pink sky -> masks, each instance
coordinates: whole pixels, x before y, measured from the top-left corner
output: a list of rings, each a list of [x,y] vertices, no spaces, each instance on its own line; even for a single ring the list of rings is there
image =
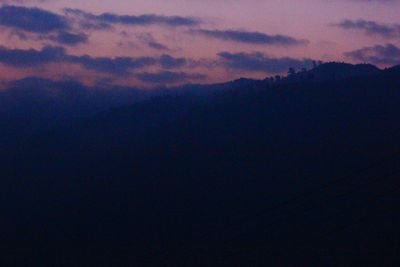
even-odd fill
[[[73,46],[64,46],[68,54],[79,56],[88,55],[95,57],[158,57],[164,53],[177,58],[183,57],[192,63],[172,69],[164,69],[157,66],[149,66],[139,70],[132,71],[131,75],[122,77],[107,73],[101,73],[68,63],[59,68],[55,68],[56,64],[45,65],[40,67],[18,67],[2,64],[1,69],[6,71],[0,76],[3,80],[35,75],[51,78],[74,77],[91,81],[101,78],[110,79],[117,83],[133,85],[143,85],[148,82],[137,80],[136,72],[154,73],[164,71],[207,75],[207,78],[188,78],[188,82],[219,82],[244,76],[260,78],[283,71],[272,71],[268,69],[237,69],[221,64],[211,65],[220,59],[217,54],[221,52],[228,52],[233,54],[258,52],[269,58],[313,59],[327,61],[346,61],[354,63],[361,61],[344,55],[343,53],[363,48],[389,44],[400,47],[400,26],[397,35],[387,36],[376,33],[368,33],[362,28],[346,29],[332,25],[348,20],[354,21],[361,20],[372,22],[395,29],[400,23],[400,1],[338,0],[210,0],[137,0],[133,1],[119,0],[108,1],[90,0],[83,1],[69,0],[26,1],[0,1],[12,5],[31,7],[34,6],[63,16],[63,8],[74,8],[97,15],[105,12],[117,15],[133,15],[152,14],[170,16],[195,17],[202,21],[200,25],[179,27],[154,24],[145,26],[113,24],[112,29],[102,30],[73,29],[85,33],[89,38],[88,42]],[[257,32],[271,36],[280,35],[288,36],[297,40],[308,40],[302,45],[277,45],[212,38],[192,32],[200,29],[224,31]],[[25,49],[34,48],[39,51],[44,45],[60,46],[44,38],[30,38],[24,41],[11,34],[15,29],[2,25],[1,45],[8,49]],[[166,46],[168,50],[151,48],[144,42],[151,40]],[[198,62],[209,62],[202,65]],[[381,62],[382,67],[387,65]]]

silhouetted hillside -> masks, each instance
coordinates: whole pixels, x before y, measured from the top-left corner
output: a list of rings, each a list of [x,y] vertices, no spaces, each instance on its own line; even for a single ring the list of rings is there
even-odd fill
[[[308,72],[314,75],[315,79],[320,80],[328,81],[329,80],[339,80],[347,78],[355,77],[360,76],[366,76],[379,73],[381,71],[377,67],[369,64],[361,64],[355,65],[343,63],[338,63],[332,62],[330,63],[326,63],[318,66],[310,71]]]
[[[4,174],[0,186],[0,195],[6,197],[8,205],[2,204],[3,215],[1,235],[6,242],[10,262],[26,264],[40,261],[44,266],[395,266],[399,261],[399,209],[400,125],[400,72],[398,68],[380,70],[368,65],[355,66],[329,63],[308,71],[314,78],[281,82],[240,80],[225,84],[209,86],[216,90],[204,97],[191,93],[180,95],[160,96],[127,106],[109,109],[66,126],[35,133],[1,154],[1,168]]]

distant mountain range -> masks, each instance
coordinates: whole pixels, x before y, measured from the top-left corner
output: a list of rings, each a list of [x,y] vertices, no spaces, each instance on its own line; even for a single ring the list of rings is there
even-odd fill
[[[30,77],[8,83],[5,90],[0,91],[0,126],[3,130],[1,136],[9,135],[30,134],[42,129],[50,129],[58,125],[67,125],[80,118],[86,118],[110,109],[129,105],[157,97],[189,95],[207,98],[224,91],[234,90],[242,94],[246,94],[252,91],[273,87],[280,87],[295,83],[336,82],[359,77],[366,77],[370,78],[378,76],[392,75],[396,76],[400,71],[400,65],[382,70],[372,65],[366,64],[353,65],[344,63],[331,62],[317,65],[311,70],[302,70],[286,76],[271,77],[261,80],[242,78],[224,83],[212,84],[192,84],[176,87],[161,87],[154,89],[141,90],[137,88],[106,85],[100,85],[88,87],[76,81],[71,80],[55,81],[34,77]]]
[[[330,62],[318,65],[312,69],[308,70],[299,71],[293,75],[284,76],[277,80],[272,77],[261,80],[242,78],[232,81],[224,83],[212,84],[192,84],[176,87],[161,87],[154,89],[142,90],[137,88],[105,85],[101,85],[89,87],[85,86],[78,82],[72,80],[58,81],[47,80],[42,78],[30,77],[8,83],[6,90],[0,91],[0,109],[3,113],[14,108],[21,110],[21,114],[26,109],[32,105],[39,105],[43,108],[47,107],[49,109],[64,105],[71,113],[84,114],[112,107],[124,105],[148,99],[155,96],[170,95],[176,95],[184,93],[189,93],[201,95],[212,93],[217,90],[238,88],[259,87],[267,86],[273,83],[277,84],[310,81],[321,81],[342,80],[354,77],[362,76],[375,75],[382,73],[395,72],[399,71],[400,65],[385,70],[381,70],[375,66],[368,64],[361,64],[355,65],[343,63]],[[57,113],[55,109],[52,113]]]

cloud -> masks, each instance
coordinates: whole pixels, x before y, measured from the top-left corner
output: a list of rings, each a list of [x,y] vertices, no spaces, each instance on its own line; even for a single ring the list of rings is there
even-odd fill
[[[155,39],[151,33],[144,33],[137,35],[138,39],[149,47],[156,50],[170,50],[167,46],[159,42]]]
[[[60,44],[68,45],[70,46],[74,46],[80,44],[87,43],[88,41],[88,37],[86,34],[82,33],[73,33],[65,31],[60,31],[55,36],[48,38]]]
[[[186,65],[187,61],[185,58],[176,58],[166,54],[159,57],[116,57],[112,58],[108,57],[94,57],[87,55],[78,56],[67,54],[63,47],[46,46],[39,50],[31,49],[27,50],[19,49],[9,49],[5,47],[0,47],[0,62],[7,65],[18,68],[23,68],[32,67],[40,65],[45,65],[51,63],[66,63],[77,64],[89,70],[116,75],[128,75],[133,70],[144,68],[148,66],[152,66],[156,65],[166,69],[180,68]]]
[[[305,45],[309,41],[296,39],[292,37],[283,35],[269,35],[264,33],[256,32],[243,31],[233,30],[209,30],[201,29],[192,31],[192,33],[201,35],[206,37],[218,39],[227,41],[231,41],[244,43],[266,45],[281,45],[285,46],[300,45]]]
[[[67,20],[62,16],[42,9],[36,8],[32,8],[17,6],[2,6],[0,9],[0,26],[4,26],[12,28],[29,32],[40,33],[47,33],[55,31],[63,31],[69,29],[69,24]]]
[[[78,9],[66,8],[64,11],[66,15],[71,16],[79,18],[83,20],[83,24],[90,28],[108,28],[115,24],[133,26],[163,25],[176,27],[183,26],[195,26],[200,24],[201,20],[193,17],[171,16],[165,16],[153,14],[135,15],[120,15],[112,13],[105,13],[98,15]]]
[[[361,19],[357,20],[345,20],[337,24],[333,25],[346,30],[358,30],[363,32],[369,35],[376,35],[381,37],[390,38],[400,38],[400,24],[384,24],[373,21],[369,21]]]
[[[165,54],[160,57],[160,63],[162,67],[167,69],[174,68],[179,68],[184,66],[187,64],[187,60],[184,58],[176,58]]]
[[[295,68],[299,68],[312,66],[312,59],[297,59],[288,57],[276,58],[270,57],[258,52],[248,53],[241,53],[219,52],[218,55],[222,64],[229,68],[238,70],[249,71],[253,71],[257,72],[259,71],[273,73],[280,73],[286,71],[291,67]]]
[[[138,76],[141,81],[148,83],[163,84],[180,83],[187,82],[193,80],[202,80],[206,78],[206,75],[197,73],[193,74],[182,72],[160,71],[162,72],[153,73],[149,73],[147,72],[139,74]]]
[[[6,27],[12,30],[14,34],[21,37],[26,40],[30,39],[35,40],[50,40],[60,45],[74,46],[88,42],[88,35],[83,32],[86,29],[92,29],[99,30],[111,28],[114,24],[129,25],[139,25],[143,26],[154,25],[183,26],[191,26],[199,24],[200,20],[191,17],[169,16],[164,16],[151,14],[134,16],[125,16],[108,13],[97,15],[77,9],[65,9],[65,14],[61,15],[41,8],[6,5],[0,7],[0,26]],[[150,35],[146,37],[147,46],[157,50],[169,50],[168,47],[158,42]]]
[[[157,63],[157,59],[150,57],[140,57],[136,58],[128,57],[118,57],[114,58],[100,57],[95,58],[87,55],[82,56],[66,56],[64,61],[70,63],[75,63],[80,65],[86,68],[86,69],[95,70],[95,71],[117,75],[127,75],[131,70],[138,69],[148,66],[154,65]]]
[[[64,48],[47,46],[40,51],[32,49],[27,50],[15,49],[9,49],[4,47],[0,47],[0,61],[1,63],[15,67],[30,67],[47,64],[49,63],[61,61],[65,59],[65,52]]]
[[[345,53],[345,56],[354,60],[362,62],[366,62],[379,65],[383,64],[384,65],[396,65],[400,64],[400,48],[392,44],[387,44],[385,45],[379,45],[368,47],[366,47],[356,50]]]
[[[169,48],[167,46],[156,41],[151,41],[147,43],[149,47],[157,50],[169,50]]]
[[[11,29],[11,33],[23,40],[49,40],[61,45],[76,46],[76,45],[88,42],[88,36],[83,33],[75,33],[70,31],[72,28],[71,24],[67,18],[61,15],[45,10],[37,8],[31,8],[19,6],[2,6],[0,9],[0,26],[6,27]]]
[[[77,33],[66,31],[59,31],[54,33],[44,34],[32,33],[19,30],[13,28],[9,33],[9,37],[16,37],[22,41],[26,42],[27,41],[49,41],[53,42],[58,45],[69,46],[76,46],[80,44],[84,44],[89,42],[89,36],[84,33]]]

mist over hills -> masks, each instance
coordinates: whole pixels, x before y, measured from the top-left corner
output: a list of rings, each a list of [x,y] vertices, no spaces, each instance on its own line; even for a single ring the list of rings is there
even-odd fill
[[[11,129],[2,135],[0,165],[3,174],[0,183],[1,208],[3,212],[0,229],[2,238],[7,243],[5,260],[11,265],[72,266],[395,266],[399,261],[400,213],[399,185],[400,141],[400,68],[396,67],[381,70],[371,65],[353,65],[341,63],[326,63],[309,70],[263,80],[242,79],[216,85],[192,85],[153,91],[129,90],[125,88],[87,88],[72,81],[55,82],[33,78],[15,82],[11,88],[1,93],[2,123]]]

